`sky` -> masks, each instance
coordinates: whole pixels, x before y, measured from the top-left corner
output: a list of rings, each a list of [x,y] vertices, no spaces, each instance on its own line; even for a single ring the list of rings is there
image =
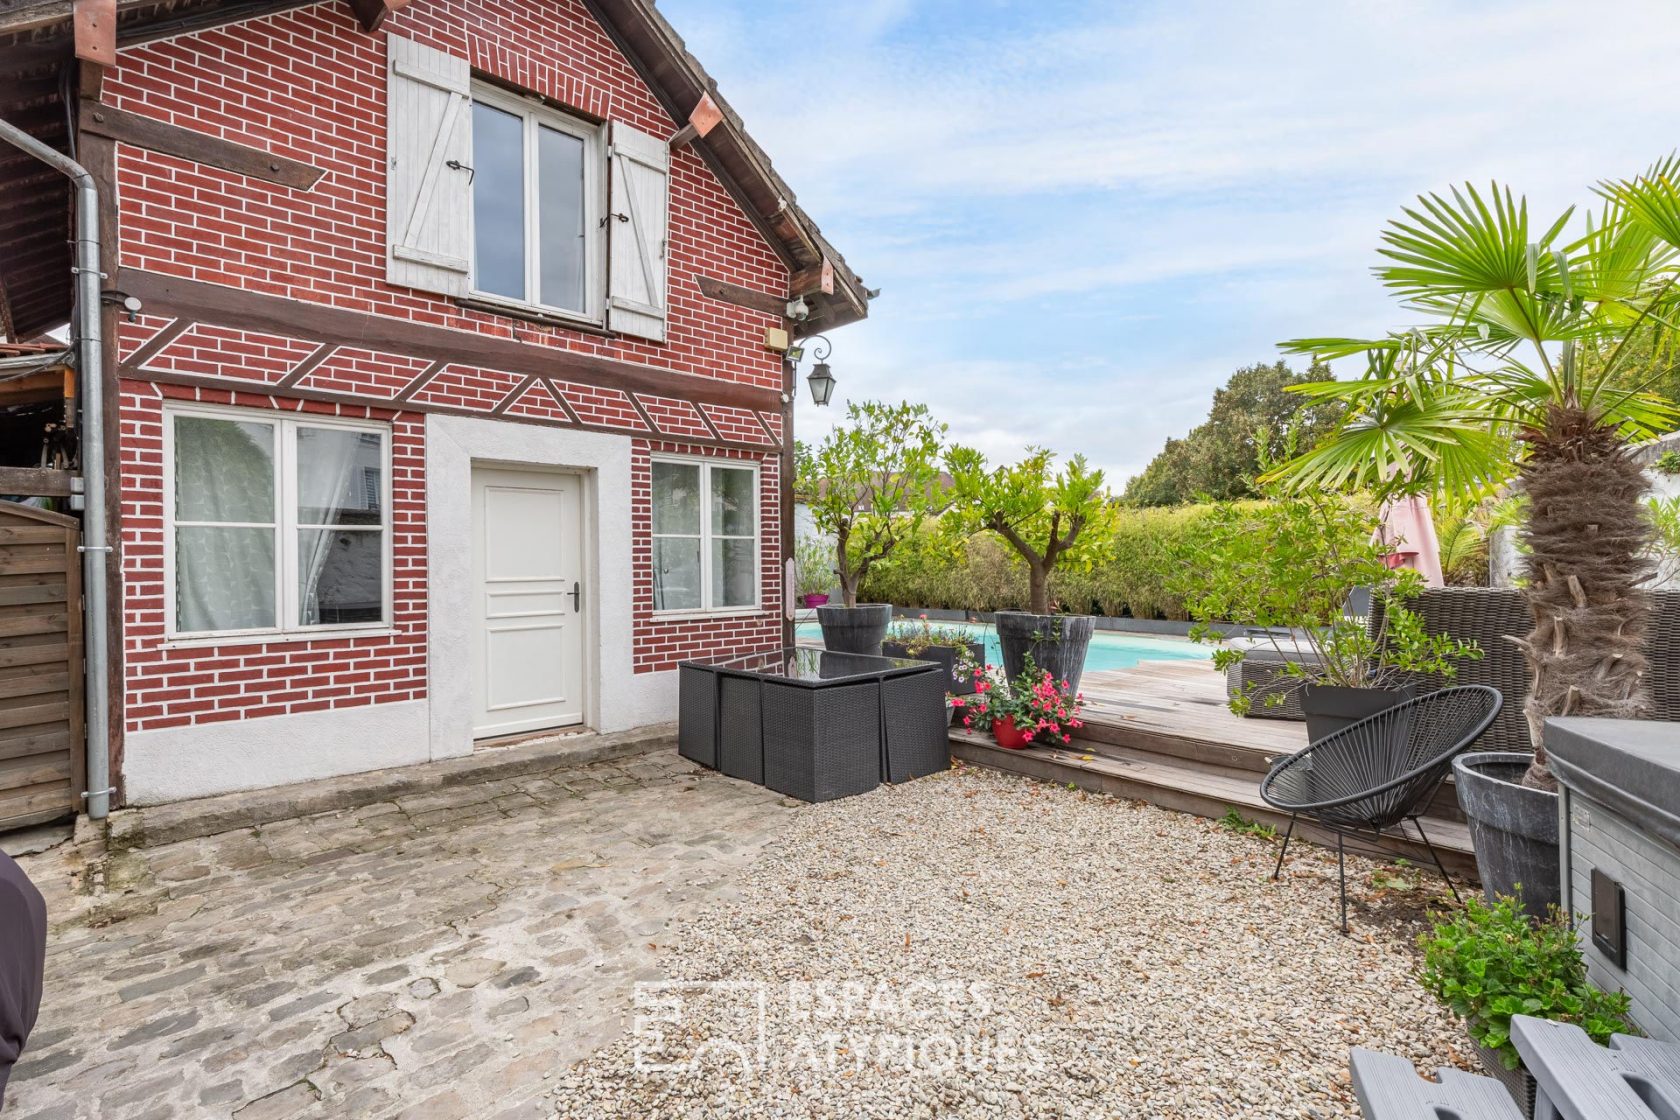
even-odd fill
[[[1119,490],[1162,446],[1204,418],[1214,390],[1239,366],[1278,359],[1277,343],[1287,338],[1378,333],[1410,322],[1370,273],[1381,228],[1422,192],[1495,179],[1516,189],[1547,222],[1569,205],[1592,206],[1595,181],[1634,174],[1680,145],[1680,4],[1670,0],[1315,0],[1006,3],[999,0],[661,0],[660,6],[848,265],[880,293],[867,320],[833,332],[834,406],[819,410],[802,394],[795,421],[800,439],[817,440],[853,399],[925,401],[958,439],[1002,462],[1035,443],[1090,458]]]

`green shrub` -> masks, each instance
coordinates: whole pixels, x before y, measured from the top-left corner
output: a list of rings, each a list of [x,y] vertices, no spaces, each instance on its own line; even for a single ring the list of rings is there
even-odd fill
[[[1630,999],[1623,993],[1607,993],[1590,985],[1574,929],[1565,920],[1531,921],[1514,898],[1500,897],[1491,907],[1471,896],[1463,910],[1419,938],[1425,955],[1421,980],[1426,988],[1465,1021],[1470,1036],[1497,1054],[1507,1069],[1517,1069],[1521,1059],[1510,1039],[1511,1017],[1518,1014],[1579,1025],[1596,1043],[1605,1044],[1613,1033],[1634,1033],[1626,1018]]]
[[[1205,505],[1170,508],[1120,510],[1111,542],[1088,569],[1059,569],[1051,574],[1052,600],[1062,612],[1180,620],[1189,618],[1183,599],[1166,590],[1173,556],[1209,510]],[[1014,553],[988,533],[955,543],[932,521],[906,540],[888,561],[871,570],[860,594],[864,600],[914,607],[985,612],[1001,609],[1025,609],[1029,604],[1027,569]]]

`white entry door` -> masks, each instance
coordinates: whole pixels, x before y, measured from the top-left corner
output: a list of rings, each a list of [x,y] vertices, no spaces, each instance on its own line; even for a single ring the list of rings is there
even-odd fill
[[[579,476],[487,468],[474,468],[473,541],[475,639],[473,649],[474,737],[483,738],[581,723],[584,717],[586,591],[583,567],[581,481]]]

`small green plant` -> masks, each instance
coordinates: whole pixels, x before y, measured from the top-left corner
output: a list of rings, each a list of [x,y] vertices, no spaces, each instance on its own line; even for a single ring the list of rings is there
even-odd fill
[[[1277,840],[1277,832],[1274,826],[1266,823],[1247,819],[1234,807],[1228,807],[1226,814],[1219,821],[1220,825],[1233,833],[1260,838],[1269,842]]]
[[[1590,985],[1574,928],[1561,914],[1548,921],[1531,921],[1515,898],[1499,897],[1491,906],[1471,897],[1462,911],[1436,924],[1432,932],[1419,936],[1425,960],[1420,978],[1425,988],[1464,1020],[1472,1038],[1496,1054],[1507,1069],[1517,1069],[1521,1060],[1510,1038],[1511,1016],[1520,1014],[1578,1025],[1597,1043],[1606,1044],[1613,1033],[1635,1033],[1626,1017],[1630,1002],[1626,994],[1604,992]]]
[[[917,622],[899,621],[892,623],[886,635],[886,641],[903,645],[909,656],[913,657],[932,647],[955,647],[965,656],[968,652],[968,646],[976,640],[966,632],[957,628],[932,625],[925,614],[918,616]]]
[[[1666,476],[1680,475],[1680,450],[1668,450],[1659,455],[1652,464],[1652,470],[1659,474]]]
[[[826,542],[819,537],[806,535],[799,538],[795,546],[795,556],[797,571],[796,594],[802,597],[813,594],[827,594],[836,588],[836,582],[833,569],[833,551]]]

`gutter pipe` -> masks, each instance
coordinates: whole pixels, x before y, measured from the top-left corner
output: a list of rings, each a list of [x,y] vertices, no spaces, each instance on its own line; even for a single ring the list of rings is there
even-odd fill
[[[83,793],[89,818],[99,821],[108,815],[112,789],[109,771],[107,609],[107,556],[112,550],[106,539],[103,397],[100,384],[103,374],[101,238],[99,227],[99,193],[93,175],[78,163],[6,121],[0,119],[0,138],[54,168],[72,181],[77,193],[75,244],[76,295],[74,313],[81,384],[82,432],[80,461],[85,495],[82,539],[84,618],[86,766],[87,791]]]

